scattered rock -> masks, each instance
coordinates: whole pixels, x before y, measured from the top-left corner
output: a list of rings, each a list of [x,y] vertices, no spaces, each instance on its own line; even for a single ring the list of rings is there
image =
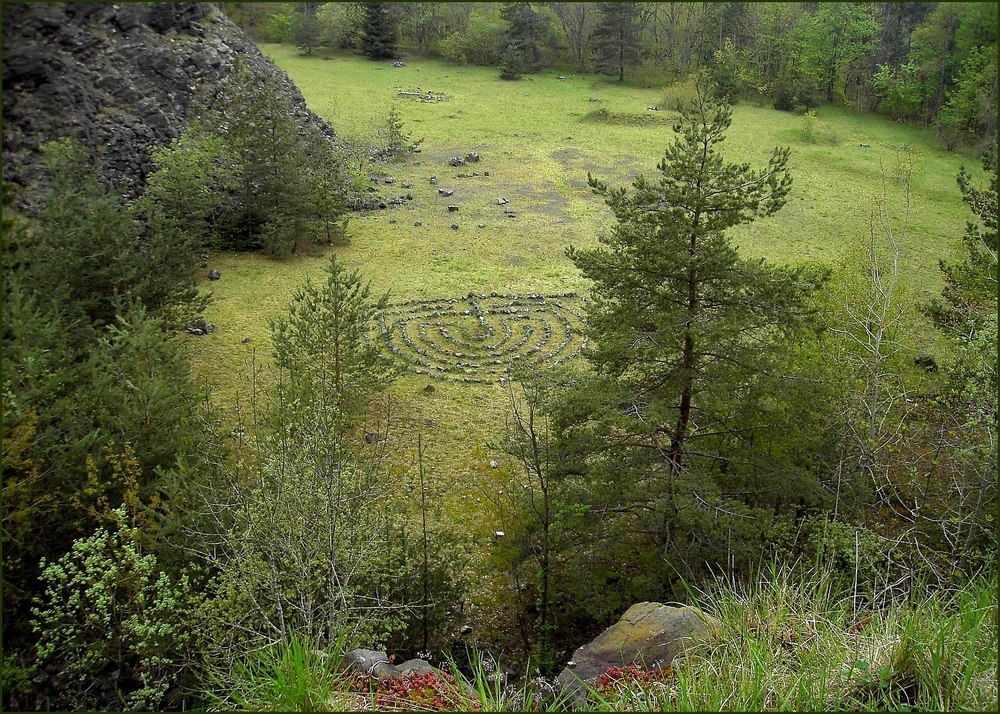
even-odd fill
[[[457,205],[449,204],[448,207],[448,211],[451,212],[455,212],[459,211],[459,207]]]
[[[431,178],[430,176],[429,182],[432,184],[437,184],[438,182],[438,180],[436,176],[432,176]]]
[[[190,322],[185,326],[185,330],[189,333],[195,335],[204,335],[214,332],[214,325],[208,323],[203,319],[200,318],[191,322]]]
[[[473,631],[472,626],[468,625],[463,625],[460,630],[460,635],[465,636],[470,635]]]
[[[383,183],[386,185],[391,185],[395,183],[395,177],[387,177],[383,179]]]
[[[488,177],[490,176],[490,172],[488,171],[484,171],[483,174],[483,176]]]
[[[462,157],[455,157],[451,158],[449,162],[450,166],[454,167],[461,166],[465,165],[465,161]]]
[[[585,682],[592,684],[610,667],[639,663],[649,670],[660,669],[669,664],[692,643],[710,638],[719,626],[718,622],[695,608],[683,606],[675,607],[653,602],[643,602],[631,606],[616,624],[607,629],[593,641],[577,649],[568,665],[557,678],[557,685],[573,704],[580,705],[586,700]]]
[[[406,63],[402,61],[393,61],[390,66],[394,68],[401,68],[406,66]]]
[[[928,372],[935,372],[938,370],[938,366],[934,357],[928,354],[919,354],[914,359],[914,364],[922,367]]]
[[[870,148],[870,144],[862,143],[860,143],[859,146],[861,148]]]
[[[478,228],[485,228],[486,226],[487,225],[483,223],[479,223],[478,226]]]
[[[474,152],[466,153],[465,159],[467,162],[474,163],[480,161],[480,155]]]
[[[221,279],[221,272],[216,269],[212,269],[208,274],[208,279],[214,281]]]
[[[448,189],[440,188],[438,190],[439,195],[447,197],[452,196],[454,192],[452,189]]]
[[[497,205],[506,205],[509,203],[508,199],[502,197],[497,199]]]
[[[241,340],[242,344],[247,345],[251,343],[251,339],[250,337],[246,337]]]
[[[371,444],[375,444],[379,442],[380,438],[378,434],[374,433],[366,433],[364,438],[365,438],[366,443]]]
[[[489,464],[492,469],[496,469],[499,468],[499,463],[495,460],[491,459],[489,463]]]
[[[412,182],[403,182],[402,184],[401,182],[401,187],[405,189],[412,189],[414,185]]]
[[[455,223],[451,224],[451,228],[454,230],[458,230],[459,228],[458,224],[453,224]]]
[[[397,222],[398,221],[394,218],[393,218],[389,220],[390,225],[391,224],[396,224]]]
[[[559,80],[564,80],[567,78],[564,76],[560,75],[556,77],[558,81]]]
[[[497,530],[499,531],[495,531],[493,535],[497,539],[501,539],[505,537],[505,532],[503,531]]]
[[[385,201],[379,201],[377,204],[377,208],[380,209],[385,209],[389,206],[388,205]]]
[[[422,226],[422,222],[420,221],[415,221],[414,223],[414,227],[420,227]]]
[[[654,111],[658,111],[660,110],[659,106],[655,105],[651,105],[653,106],[647,106],[646,110]]]
[[[425,394],[429,394],[434,392],[436,388],[432,385],[428,384],[429,385],[425,385],[425,386],[422,390]]]

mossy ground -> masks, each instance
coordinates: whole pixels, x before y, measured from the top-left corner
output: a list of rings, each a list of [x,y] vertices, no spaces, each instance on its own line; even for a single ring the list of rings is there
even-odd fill
[[[470,293],[585,293],[588,285],[565,255],[566,246],[591,247],[612,222],[608,209],[587,187],[587,173],[617,185],[640,173],[652,174],[673,134],[669,122],[644,119],[671,113],[646,109],[661,102],[662,90],[640,88],[593,75],[545,72],[514,82],[499,81],[496,69],[452,66],[438,61],[410,60],[400,68],[344,54],[304,57],[287,45],[264,45],[263,50],[294,79],[310,107],[344,136],[364,139],[395,104],[407,129],[423,141],[421,153],[379,173],[395,177],[395,184],[381,186],[384,196],[413,195],[404,205],[351,218],[349,246],[334,250],[349,268],[360,268],[376,292],[390,291],[392,300],[460,297]],[[763,165],[774,146],[790,146],[793,189],[784,210],[734,233],[741,251],[785,263],[821,261],[835,267],[863,235],[872,197],[881,193],[880,164],[892,178],[902,146],[920,154],[912,186],[913,220],[908,240],[901,247],[905,279],[923,300],[941,290],[938,259],[958,256],[967,213],[954,180],[960,165],[977,163],[938,148],[929,132],[832,107],[819,107],[816,135],[811,143],[803,138],[801,116],[749,103],[738,103],[724,149],[729,160]],[[504,469],[489,469],[490,445],[502,434],[508,396],[501,385],[433,381],[434,392],[425,393],[428,378],[405,373],[391,389],[391,441],[400,468],[413,462],[418,434],[422,433],[431,499],[440,509],[441,523],[463,530],[474,542],[486,544],[499,523],[486,495],[499,486]],[[204,284],[215,296],[206,316],[218,329],[211,336],[190,338],[195,370],[221,410],[231,411],[253,350],[266,361],[269,349],[268,321],[285,311],[294,289],[308,277],[320,280],[330,252],[277,262],[255,254],[213,254],[210,267],[222,270],[222,280]],[[399,90],[445,93],[445,101],[425,102],[396,95]],[[494,579],[481,573],[473,599],[489,599]],[[471,152],[479,153],[482,161],[454,169],[447,160]],[[595,121],[593,114],[601,108],[613,119],[636,117],[635,121]],[[890,198],[899,203],[899,188],[890,181]],[[925,329],[916,338],[930,344],[932,331]],[[451,197],[439,196],[439,187],[455,190]],[[458,173],[491,174],[458,179]]]

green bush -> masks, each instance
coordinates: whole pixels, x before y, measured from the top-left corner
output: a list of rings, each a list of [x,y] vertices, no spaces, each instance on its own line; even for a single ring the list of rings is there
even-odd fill
[[[197,599],[186,574],[175,580],[158,569],[156,556],[142,553],[138,544],[139,529],[129,524],[125,505],[113,511],[111,525],[98,528],[92,536],[75,540],[71,550],[55,562],[44,564],[41,579],[45,588],[39,605],[32,609],[43,688],[50,706],[58,708],[109,710],[136,709],[159,709],[167,703],[172,690],[188,663],[186,651],[193,634],[187,624]]]
[[[505,36],[505,25],[500,19],[495,10],[483,11],[473,11],[465,30],[451,34],[437,45],[437,53],[445,59],[458,64],[469,64],[481,66],[495,66],[500,62]]]

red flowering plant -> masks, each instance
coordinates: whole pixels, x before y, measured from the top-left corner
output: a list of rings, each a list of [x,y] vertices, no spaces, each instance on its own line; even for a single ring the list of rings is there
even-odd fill
[[[629,665],[608,667],[600,676],[594,686],[595,691],[602,699],[618,699],[624,697],[629,697],[637,692],[646,693],[653,689],[662,689],[665,684],[674,679],[673,669],[669,666],[647,670],[641,664],[635,663]]]
[[[375,695],[375,706],[380,711],[402,711],[409,710],[432,711],[478,711],[480,707],[479,701],[471,701],[464,696],[454,676],[443,672],[427,671],[425,672],[411,672],[398,677],[389,677],[381,680],[361,673],[354,674],[349,680],[351,689],[362,693]]]

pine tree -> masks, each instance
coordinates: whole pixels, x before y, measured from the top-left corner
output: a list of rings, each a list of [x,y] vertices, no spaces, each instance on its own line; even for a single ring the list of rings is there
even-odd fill
[[[506,46],[502,58],[502,79],[516,79],[524,72],[537,72],[541,62],[541,53],[540,44],[549,24],[549,18],[533,9],[530,2],[513,2],[504,4],[500,12],[501,16],[508,24],[506,35]]]
[[[618,73],[619,81],[623,81],[625,67],[637,64],[639,60],[639,27],[637,21],[639,14],[638,3],[602,3],[597,6],[600,11],[600,20],[594,32],[596,57],[601,71],[608,74]]]
[[[363,284],[357,270],[348,274],[333,256],[327,269],[328,277],[325,285],[319,288],[309,280],[294,295],[287,319],[280,318],[271,324],[274,352],[278,366],[288,372],[291,388],[314,399],[320,399],[346,412],[358,404],[368,395],[387,384],[392,374],[391,367],[380,354],[379,346],[364,338],[367,327],[387,302],[387,296],[372,301],[370,294],[370,284]]]
[[[397,57],[397,44],[395,24],[387,4],[383,2],[367,2],[362,5],[364,12],[364,20],[362,40],[362,53],[367,57],[374,60],[391,59]]]
[[[273,76],[257,77],[241,59],[236,62],[226,84],[226,100],[213,107],[204,130],[216,132],[223,141],[224,184],[229,187],[228,196],[217,222],[220,238],[239,248],[263,248],[273,257],[285,257],[327,231],[327,227],[339,221],[346,204],[334,196],[341,163],[333,154],[329,140],[312,125],[302,126],[292,114]]]
[[[304,51],[307,56],[311,56],[314,48],[320,45],[322,25],[317,14],[319,7],[322,3],[314,2],[305,2],[298,5],[293,12],[291,27],[292,39],[296,47]]]
[[[596,345],[588,355],[599,384],[586,384],[568,399],[567,421],[578,434],[591,434],[591,468],[597,468],[619,498],[636,497],[630,507],[661,514],[650,535],[661,548],[676,536],[677,516],[684,510],[686,518],[727,491],[717,485],[734,476],[718,465],[735,456],[761,490],[760,473],[769,473],[747,448],[753,441],[755,414],[774,398],[766,386],[788,343],[810,314],[809,299],[823,279],[822,274],[784,268],[740,256],[726,231],[780,210],[791,185],[787,149],[775,149],[765,169],[726,163],[718,149],[731,122],[731,108],[710,101],[703,77],[694,103],[683,110],[674,130],[679,136],[667,149],[653,181],[640,175],[629,192],[590,178],[591,187],[609,204],[618,222],[596,250],[568,250],[569,257],[594,284],[587,329]]]

